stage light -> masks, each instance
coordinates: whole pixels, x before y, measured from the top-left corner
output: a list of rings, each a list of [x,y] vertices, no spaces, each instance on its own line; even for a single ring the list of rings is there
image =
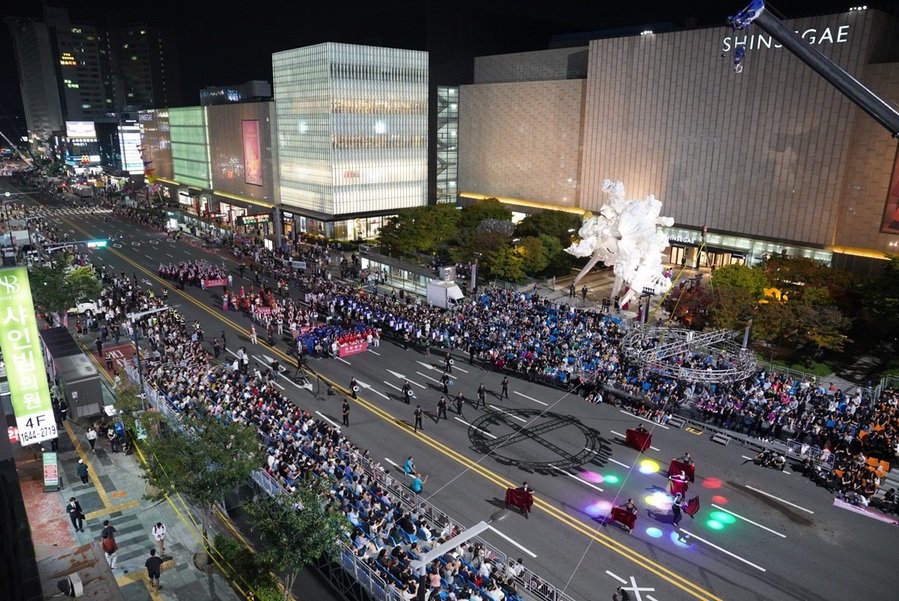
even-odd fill
[[[617,484],[620,482],[620,478],[617,475],[612,474],[604,476],[604,482],[611,484]]]
[[[728,525],[732,524],[736,522],[736,518],[730,514],[725,512],[719,511],[714,511],[709,514],[709,517],[713,520],[722,524],[723,525]]]
[[[705,488],[712,489],[722,488],[723,484],[720,479],[712,477],[704,478],[703,477],[701,485]]]
[[[706,520],[706,525],[713,530],[722,530],[725,525],[718,521],[713,519]]]
[[[659,538],[663,535],[663,531],[660,529],[655,527],[651,527],[646,529],[646,534],[652,538]]]
[[[596,484],[604,482],[604,477],[600,474],[592,471],[582,470],[580,474],[581,478],[588,482]]]
[[[644,474],[651,474],[656,473],[660,471],[660,466],[658,462],[648,459],[643,459],[640,463],[639,471]]]
[[[714,503],[718,505],[725,505],[728,503],[728,499],[726,497],[719,495],[714,495],[711,499],[713,503]]]

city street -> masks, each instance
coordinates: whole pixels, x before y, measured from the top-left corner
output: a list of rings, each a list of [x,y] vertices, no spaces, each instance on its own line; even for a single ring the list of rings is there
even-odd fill
[[[578,396],[510,375],[509,398],[500,398],[502,374],[482,370],[460,352],[455,353],[447,419],[436,420],[446,350],[435,350],[429,355],[384,339],[378,347],[344,359],[309,359],[309,367],[320,377],[311,391],[282,376],[279,384],[285,394],[300,407],[336,425],[341,424],[341,406],[353,376],[359,383],[358,399],[352,399],[347,437],[402,480],[402,465],[410,454],[427,481],[422,496],[464,526],[484,520],[504,505],[504,490],[527,481],[535,491],[535,506],[528,519],[516,511],[482,535],[490,544],[517,558],[554,587],[577,600],[608,599],[619,585],[629,590],[633,600],[670,601],[692,599],[806,601],[874,598],[899,587],[899,576],[871,559],[888,555],[896,545],[896,527],[834,507],[832,496],[788,467],[783,473],[744,462],[753,453],[735,444],[724,446],[711,441],[708,433],[661,426],[607,404],[591,405]],[[107,248],[88,250],[94,264],[135,277],[141,287],[169,290],[170,303],[190,321],[199,320],[208,341],[226,331],[229,353],[244,345],[262,367],[276,357],[292,376],[295,362],[287,353],[288,341],[280,338],[276,346],[249,343],[250,321],[238,312],[222,312],[221,289],[188,288],[182,291],[156,275],[159,264],[203,259],[224,267],[233,275],[235,287],[255,284],[239,275],[232,255],[174,239],[107,211],[69,208],[62,200],[34,196],[47,205],[42,212],[73,240],[114,239]],[[694,457],[697,477],[685,497],[698,496],[702,507],[694,519],[685,516],[678,531],[673,527],[669,501],[664,501],[669,461],[688,452]],[[631,497],[640,510],[635,530],[629,535],[619,524],[605,521],[610,507],[624,503]],[[652,433],[652,447],[643,454],[624,444],[624,432],[640,423]],[[452,398],[461,391],[472,402],[481,383],[488,389],[486,409],[467,404],[458,416]],[[418,403],[426,411],[422,431],[413,431],[413,410]],[[408,405],[401,391],[407,379],[416,395]]]

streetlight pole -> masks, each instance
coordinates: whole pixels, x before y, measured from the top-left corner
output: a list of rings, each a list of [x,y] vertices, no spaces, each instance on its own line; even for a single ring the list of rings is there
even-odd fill
[[[141,318],[153,314],[169,310],[172,307],[166,306],[142,312],[132,312],[125,315],[131,321],[133,334],[133,342],[135,349],[135,356],[137,360],[137,367],[139,376],[140,390],[140,395],[142,403],[142,408],[146,411],[146,396],[144,388],[144,381],[142,369],[141,356],[139,345],[139,332],[136,321]]]

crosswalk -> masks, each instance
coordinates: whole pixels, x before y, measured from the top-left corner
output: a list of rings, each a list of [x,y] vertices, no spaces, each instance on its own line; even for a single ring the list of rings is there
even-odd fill
[[[110,208],[94,206],[89,207],[61,206],[51,206],[44,205],[36,207],[29,211],[29,216],[38,217],[69,216],[102,215],[110,214],[113,212]]]

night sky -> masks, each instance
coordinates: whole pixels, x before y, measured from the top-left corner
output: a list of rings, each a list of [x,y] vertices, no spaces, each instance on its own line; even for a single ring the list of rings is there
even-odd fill
[[[429,50],[432,64],[443,66],[441,83],[454,84],[463,81],[472,56],[545,49],[554,35],[630,28],[662,30],[664,24],[707,26],[725,25],[727,17],[743,8],[748,0],[700,0],[692,2],[618,2],[579,0],[342,0],[317,4],[308,2],[277,3],[200,3],[195,0],[158,0],[143,3],[102,0],[45,0],[49,5],[68,8],[70,20],[101,23],[109,21],[152,24],[172,27],[176,32],[180,59],[183,105],[197,106],[201,87],[242,83],[254,79],[271,81],[271,53],[328,41]],[[24,114],[8,28],[0,23],[0,128],[12,138],[10,117]],[[778,0],[767,7],[784,18],[839,12],[856,4],[829,0]],[[40,17],[40,3],[5,3],[3,16]],[[25,130],[23,117],[15,129]]]

